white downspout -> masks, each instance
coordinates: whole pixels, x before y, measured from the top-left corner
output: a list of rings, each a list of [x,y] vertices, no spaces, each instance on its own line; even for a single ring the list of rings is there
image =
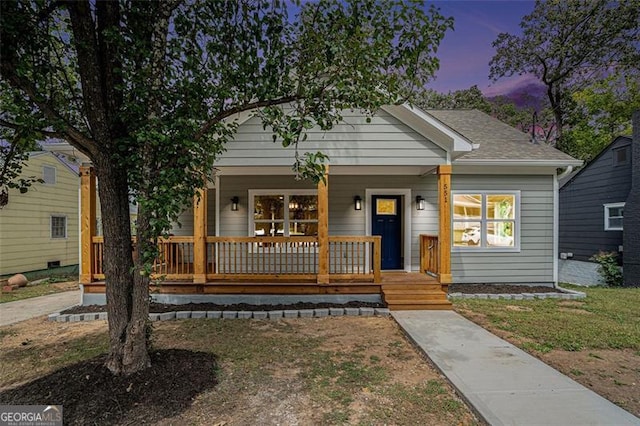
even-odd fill
[[[559,259],[558,261],[559,253],[559,181],[571,173],[573,169],[573,166],[568,166],[558,175],[554,175],[553,186],[553,190],[554,194],[553,199],[554,200],[553,205],[553,277],[554,287],[558,288],[558,282],[559,274],[558,270],[559,266]]]

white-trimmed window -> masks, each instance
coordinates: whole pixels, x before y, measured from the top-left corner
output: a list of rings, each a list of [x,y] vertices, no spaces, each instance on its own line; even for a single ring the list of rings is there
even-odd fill
[[[453,245],[454,249],[467,250],[516,251],[520,250],[520,191],[452,191],[452,223]]]
[[[51,215],[50,224],[50,233],[52,239],[62,239],[67,238],[67,217],[63,215]]]
[[[52,185],[56,184],[56,167],[45,165],[43,165],[43,180],[45,184]]]
[[[623,222],[624,210],[625,202],[620,202],[618,203],[614,203],[604,204],[604,229],[607,231],[623,231]]]
[[[316,236],[318,229],[318,203],[316,190],[249,190],[249,211],[254,213],[249,215],[249,236]]]

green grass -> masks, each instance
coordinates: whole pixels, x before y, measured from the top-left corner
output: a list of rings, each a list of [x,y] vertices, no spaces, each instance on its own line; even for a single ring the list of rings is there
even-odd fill
[[[454,300],[454,307],[463,313],[467,310],[484,315],[491,326],[511,333],[516,337],[523,338],[525,348],[545,352],[555,349],[574,351],[586,349],[619,349],[628,348],[640,351],[640,288],[577,288],[587,293],[587,298],[574,301],[555,299],[519,301],[513,300],[492,300],[460,299]],[[517,309],[507,308],[514,305]]]

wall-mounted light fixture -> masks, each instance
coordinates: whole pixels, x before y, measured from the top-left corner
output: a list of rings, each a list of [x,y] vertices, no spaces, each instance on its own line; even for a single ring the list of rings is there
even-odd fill
[[[238,211],[239,199],[239,197],[235,196],[231,198],[231,210],[234,211]]]
[[[425,200],[422,196],[418,195],[417,197],[416,195],[416,209],[419,210],[425,210]]]
[[[357,194],[354,198],[354,206],[355,210],[362,210],[362,200],[360,196],[358,195]]]

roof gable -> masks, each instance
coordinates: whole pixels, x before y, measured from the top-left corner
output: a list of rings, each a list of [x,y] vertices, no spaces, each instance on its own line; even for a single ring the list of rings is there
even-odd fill
[[[585,165],[562,182],[560,184],[560,190],[568,186],[586,171],[590,170],[596,164],[600,162],[600,160],[612,150],[619,147],[629,145],[632,141],[631,137],[627,136],[618,136],[612,140],[612,142],[605,147],[591,160],[587,163]]]

